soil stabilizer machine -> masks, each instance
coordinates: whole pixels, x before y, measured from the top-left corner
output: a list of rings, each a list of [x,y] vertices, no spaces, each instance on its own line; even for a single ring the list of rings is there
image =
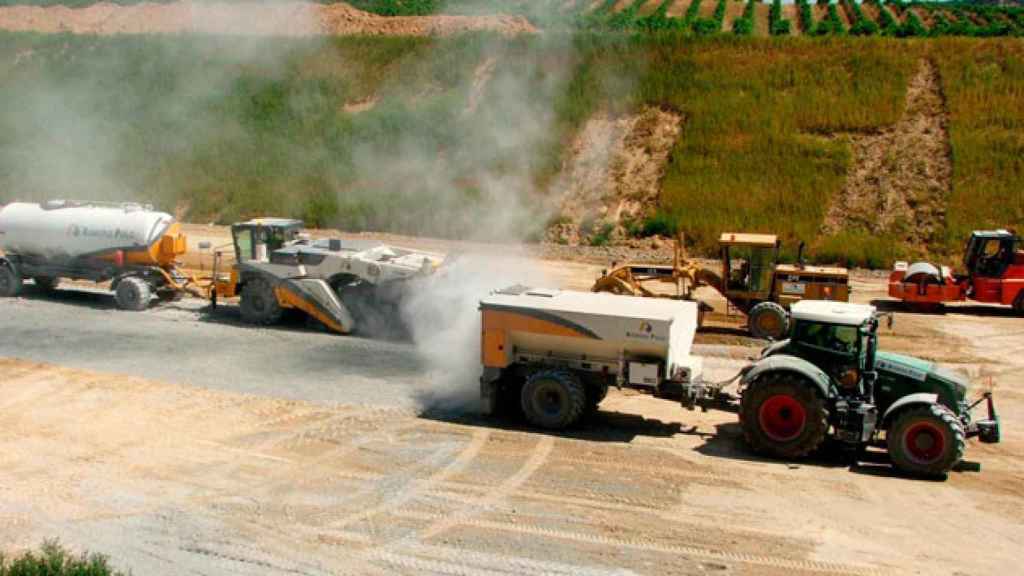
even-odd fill
[[[699,312],[695,302],[513,287],[495,293],[482,300],[482,359],[481,396],[486,414],[510,407],[519,408],[531,424],[548,429],[562,429],[576,424],[604,398],[609,386],[626,386],[651,392],[660,397],[681,399],[683,407],[737,411],[747,444],[758,453],[784,459],[802,458],[830,441],[857,455],[871,445],[886,448],[896,468],[911,475],[942,476],[963,459],[966,438],[977,437],[984,442],[999,442],[1000,427],[990,391],[969,404],[967,380],[930,362],[878,350],[878,327],[883,318],[872,306],[838,302],[806,300],[793,304],[790,337],[765,348],[758,357],[730,381],[714,383],[703,380],[701,358],[690,354]],[[987,403],[988,417],[975,421],[970,412],[981,403]],[[738,395],[725,391],[738,382]]]
[[[432,275],[445,260],[442,255],[377,244],[364,244],[336,239],[311,240],[302,235],[303,221],[278,218],[260,218],[232,225],[232,232],[235,261],[227,275],[220,271],[223,266],[220,252],[215,254],[214,273],[216,280],[211,295],[215,308],[218,297],[240,297],[240,310],[243,321],[266,325],[276,323],[288,309],[301,310],[334,332],[345,334],[357,330],[374,333],[390,332],[396,323],[398,306],[416,279]]]
[[[788,333],[790,320],[787,311],[792,304],[804,299],[849,301],[849,272],[844,268],[805,265],[801,246],[797,264],[779,263],[780,242],[774,234],[724,233],[719,238],[721,272],[709,270],[689,259],[683,251],[684,242],[682,236],[676,239],[673,265],[626,264],[605,272],[594,284],[592,291],[636,296],[693,299],[693,290],[700,286],[712,286],[726,299],[729,307],[747,315],[749,330],[754,337],[776,341]],[[674,294],[667,295],[651,288],[654,283],[671,284],[675,286]],[[711,307],[702,304],[702,313]]]
[[[110,282],[118,307],[127,310],[142,310],[149,306],[152,295],[171,300],[184,293],[205,297],[206,289],[197,279],[180,271],[176,260],[186,252],[186,239],[171,215],[153,210],[152,206],[133,203],[108,203],[55,200],[41,204],[17,202],[6,205],[0,211],[0,248],[5,254],[0,260],[0,296],[16,296],[22,291],[25,279],[32,279],[37,290],[52,291],[61,279]]]

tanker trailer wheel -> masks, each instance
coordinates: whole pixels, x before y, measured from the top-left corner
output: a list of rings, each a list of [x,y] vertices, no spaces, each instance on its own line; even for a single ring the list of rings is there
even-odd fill
[[[586,414],[592,414],[597,411],[599,405],[607,395],[609,388],[608,382],[601,382],[597,383],[590,383],[586,389]]]
[[[7,297],[13,297],[18,295],[21,291],[23,284],[22,277],[10,266],[0,262],[0,296]]]
[[[803,457],[818,448],[825,438],[829,427],[827,411],[824,400],[812,385],[796,374],[780,373],[770,374],[751,385],[742,394],[740,417],[745,439],[754,451],[774,457],[786,459]]]
[[[909,408],[898,416],[887,433],[887,448],[893,463],[897,469],[915,476],[930,477],[942,477],[963,458],[965,447],[965,435],[962,426],[954,413],[945,406],[938,404],[932,404]]]
[[[548,429],[562,429],[573,425],[580,419],[586,409],[587,397],[585,386],[575,374],[567,370],[555,369],[539,370],[529,376],[521,392],[521,403],[525,417],[531,424]]]
[[[240,308],[242,320],[248,323],[268,325],[276,323],[281,318],[283,311],[278,301],[272,285],[266,280],[262,278],[254,278],[246,283],[241,291]]]
[[[54,291],[59,283],[59,279],[57,278],[45,276],[33,277],[33,279],[37,290],[45,293],[49,293]]]
[[[119,308],[130,311],[141,311],[146,309],[149,305],[152,294],[152,290],[149,284],[141,278],[133,277],[128,277],[121,280],[118,284],[115,293],[115,300]]]
[[[761,302],[750,309],[748,316],[750,333],[756,338],[770,340],[778,340],[784,337],[789,331],[789,317],[785,309],[779,304],[772,302]]]

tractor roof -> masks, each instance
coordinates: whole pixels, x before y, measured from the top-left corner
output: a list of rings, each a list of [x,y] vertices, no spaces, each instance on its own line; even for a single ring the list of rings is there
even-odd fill
[[[869,320],[877,309],[871,305],[821,300],[801,300],[791,306],[792,317],[796,320],[801,320],[833,324],[850,325],[858,326]]]
[[[1012,237],[1013,233],[1009,232],[1008,230],[1002,229],[996,230],[978,230],[972,232],[972,236],[976,237],[987,238],[1001,238]]]
[[[722,233],[719,242],[723,245],[738,245],[755,246],[774,247],[777,243],[777,236],[769,234],[741,233],[728,233]]]
[[[244,226],[251,227],[260,226],[286,228],[295,227],[303,227],[304,225],[303,221],[295,219],[267,217],[269,218],[256,218],[248,221],[236,223],[234,226]]]

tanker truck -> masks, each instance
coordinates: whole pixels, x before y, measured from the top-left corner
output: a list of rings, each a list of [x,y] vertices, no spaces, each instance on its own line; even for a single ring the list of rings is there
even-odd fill
[[[43,203],[16,202],[4,206],[0,211],[0,296],[16,296],[22,291],[25,279],[32,279],[39,290],[52,291],[61,279],[110,282],[118,307],[127,310],[143,310],[149,305],[152,295],[169,299],[184,292],[205,298],[205,292],[192,277],[181,274],[174,261],[186,251],[186,239],[172,216],[139,203],[109,203],[54,200]]]

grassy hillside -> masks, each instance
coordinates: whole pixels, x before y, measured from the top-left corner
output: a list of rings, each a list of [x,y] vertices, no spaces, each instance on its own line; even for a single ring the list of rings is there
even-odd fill
[[[947,103],[953,173],[946,220],[931,252],[954,255],[967,231],[978,227],[1019,226],[1024,220],[1024,196],[1019,184],[1024,173],[1024,45],[1014,40],[948,40],[910,43],[887,39],[694,39],[674,34],[641,36],[586,34],[507,39],[493,37],[282,39],[51,36],[0,33],[0,154],[0,200],[53,197],[143,199],[195,221],[227,222],[260,213],[300,217],[313,224],[447,236],[501,239],[538,237],[546,225],[568,143],[595,112],[631,112],[647,105],[680,113],[683,129],[670,158],[658,208],[633,229],[652,233],[684,229],[698,251],[711,252],[717,234],[725,229],[780,232],[791,246],[804,238],[821,257],[879,265],[912,248],[870,230],[852,229],[832,238],[821,236],[822,218],[854,161],[847,136],[891,127],[902,116],[907,82],[923,57],[937,62]]]

